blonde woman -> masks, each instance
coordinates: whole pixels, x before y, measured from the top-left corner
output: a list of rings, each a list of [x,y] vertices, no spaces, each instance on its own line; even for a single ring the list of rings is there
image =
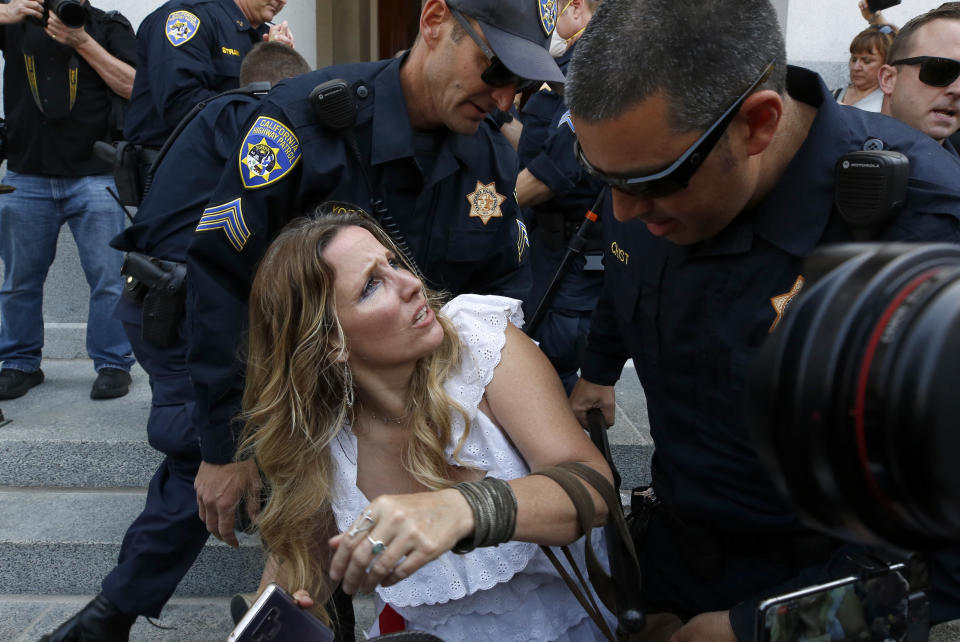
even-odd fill
[[[572,415],[559,381],[541,351],[516,327],[521,321],[518,301],[501,297],[465,295],[443,306],[410,268],[387,236],[365,216],[338,214],[296,220],[274,241],[259,267],[251,292],[249,365],[244,403],[248,424],[243,450],[253,454],[269,482],[270,496],[258,522],[267,551],[279,561],[281,583],[300,592],[303,604],[321,603],[338,582],[347,593],[375,591],[380,615],[371,634],[388,632],[379,623],[402,618],[405,628],[427,630],[447,640],[483,639],[584,640],[603,639],[537,546],[572,543],[581,536],[573,505],[558,484],[529,470],[568,461],[580,461],[610,478],[609,468]],[[596,495],[597,526],[605,519],[605,509]],[[582,540],[572,547],[582,557]]]

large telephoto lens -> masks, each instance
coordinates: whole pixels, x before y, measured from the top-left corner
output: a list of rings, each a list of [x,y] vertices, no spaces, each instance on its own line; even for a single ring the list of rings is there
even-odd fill
[[[805,286],[758,357],[750,381],[752,433],[758,453],[779,486],[810,524],[849,540],[909,550],[923,550],[960,541],[960,247],[944,244],[853,244],[823,248],[812,255],[804,265]]]
[[[47,0],[49,9],[54,12],[57,16],[67,27],[76,28],[83,27],[86,21],[87,13],[82,0]]]

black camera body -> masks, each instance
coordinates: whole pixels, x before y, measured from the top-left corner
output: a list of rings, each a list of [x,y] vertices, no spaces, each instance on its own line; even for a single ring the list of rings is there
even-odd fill
[[[956,453],[960,451],[960,400],[955,383],[960,380],[960,247],[950,244],[888,244],[843,244],[817,250],[803,266],[807,284],[760,353],[750,379],[751,425],[756,451],[782,492],[790,498],[809,524],[840,537],[890,551],[925,551],[960,542],[960,467],[956,466]]]
[[[84,27],[87,19],[87,10],[84,0],[44,0],[44,13],[43,18],[38,21],[33,20],[42,26],[46,26],[48,19],[49,13],[53,12],[67,27],[74,28]]]

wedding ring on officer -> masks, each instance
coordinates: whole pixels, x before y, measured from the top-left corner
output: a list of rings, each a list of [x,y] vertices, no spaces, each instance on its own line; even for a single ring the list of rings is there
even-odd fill
[[[375,556],[380,554],[384,552],[386,546],[383,541],[375,540],[371,536],[367,536],[368,541],[372,544],[372,552]]]

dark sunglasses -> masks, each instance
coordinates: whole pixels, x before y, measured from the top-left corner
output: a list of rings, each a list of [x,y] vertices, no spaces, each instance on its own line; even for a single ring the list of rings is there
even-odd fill
[[[640,176],[615,176],[607,174],[593,166],[585,156],[578,139],[575,144],[575,150],[578,160],[587,172],[613,188],[632,195],[653,198],[663,197],[686,188],[692,176],[712,150],[736,115],[745,99],[757,89],[768,78],[775,68],[775,64],[772,60],[766,65],[758,78],[706,131],[700,138],[666,169],[652,174]]]
[[[522,78],[511,71],[496,55],[476,32],[464,16],[459,10],[449,7],[450,11],[461,26],[480,49],[491,61],[487,68],[481,74],[481,79],[489,86],[499,88],[514,85],[519,92],[533,85],[535,81]]]
[[[947,58],[927,56],[919,56],[901,59],[888,64],[895,65],[920,65],[919,80],[928,85],[936,87],[944,87],[953,83],[960,75],[960,61]]]

